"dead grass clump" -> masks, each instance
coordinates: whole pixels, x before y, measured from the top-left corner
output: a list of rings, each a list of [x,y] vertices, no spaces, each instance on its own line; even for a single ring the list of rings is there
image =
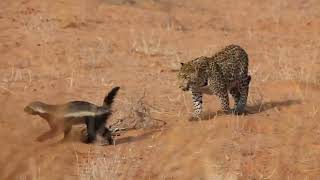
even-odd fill
[[[98,151],[98,149],[92,148],[94,149],[90,149],[86,152],[82,153],[77,151],[74,146],[74,151],[77,163],[76,166],[77,171],[76,172],[76,177],[77,175],[80,180],[89,180],[94,179],[98,180],[107,179],[113,179],[118,176],[119,176],[120,172],[119,171],[120,167],[125,163],[126,159],[125,157],[121,157],[120,148],[119,149],[115,149],[115,151],[112,155],[104,153],[105,152]]]
[[[154,118],[152,116],[150,111],[152,107],[145,101],[145,93],[143,93],[143,95],[139,98],[137,100],[133,99],[129,100],[124,107],[125,109],[119,114],[120,118],[117,118],[116,122],[113,123],[112,122],[110,126],[113,131],[120,130],[127,131],[125,130],[136,129],[141,129],[158,128],[166,124],[166,122],[165,121]],[[122,115],[124,111],[125,115]]]
[[[131,38],[132,36],[130,52],[132,53],[136,53],[141,54],[148,56],[173,56],[177,54],[177,52],[176,48],[170,47],[166,44],[163,41],[163,37],[159,36],[156,32],[152,30],[151,33],[140,32],[136,32],[133,28],[131,31]]]
[[[109,123],[109,129],[110,129],[114,136],[119,136],[121,132],[125,132],[130,130],[147,129],[154,129],[163,127],[166,123],[165,121],[152,117],[151,109],[153,108],[152,106],[148,104],[145,100],[145,93],[143,93],[143,94],[140,98],[136,99],[132,99],[128,100],[119,106],[125,108],[119,111],[115,112],[114,111],[113,117],[115,117],[113,121]],[[87,130],[86,128],[82,130],[82,133],[83,137],[87,137]]]

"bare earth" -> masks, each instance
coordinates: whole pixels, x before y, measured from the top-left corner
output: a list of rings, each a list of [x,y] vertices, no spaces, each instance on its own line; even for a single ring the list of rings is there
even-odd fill
[[[0,147],[0,179],[43,179],[47,180],[68,179],[208,179],[216,180],[255,179],[320,179],[320,171],[320,0],[268,0],[248,0],[244,1],[230,0],[140,0],[0,0]],[[36,137],[48,130],[48,125],[39,117],[27,115],[23,110],[24,106],[35,99],[54,104],[62,103],[73,100],[85,100],[101,105],[104,96],[114,86],[121,86],[114,105],[115,112],[109,123],[113,122],[129,113],[128,107],[145,93],[144,103],[149,105],[151,116],[168,123],[162,128],[145,128],[126,132],[117,137],[115,146],[86,145],[80,141],[82,126],[73,128],[71,137],[62,143],[61,136],[43,143],[35,141]],[[219,103],[214,96],[204,96],[206,119],[201,121],[187,121],[192,110],[190,94],[182,92],[177,86],[176,72],[179,68],[179,62],[185,62],[199,56],[212,54],[228,44],[237,44],[248,50],[252,80],[247,108],[250,113],[246,116],[232,116],[218,113]]]

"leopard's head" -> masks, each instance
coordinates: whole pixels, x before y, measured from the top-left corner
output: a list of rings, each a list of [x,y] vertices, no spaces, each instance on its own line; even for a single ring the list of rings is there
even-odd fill
[[[203,79],[201,75],[201,69],[191,63],[181,63],[181,67],[179,71],[177,77],[178,77],[179,89],[180,87],[183,91],[187,91],[194,87],[199,87],[204,86],[205,82],[206,83]]]

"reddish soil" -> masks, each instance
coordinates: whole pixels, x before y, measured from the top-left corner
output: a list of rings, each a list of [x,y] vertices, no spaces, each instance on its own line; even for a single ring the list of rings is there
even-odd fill
[[[0,113],[0,179],[76,179],[253,179],[319,179],[320,175],[320,66],[320,1],[316,0],[273,0],[267,1],[257,0],[238,1],[234,0],[183,0],[66,0],[0,0],[0,100],[2,109]],[[151,112],[152,116],[167,122],[167,126],[157,129],[146,128],[127,132],[118,137],[115,146],[104,146],[85,144],[80,141],[82,127],[73,128],[71,137],[64,142],[59,141],[60,136],[43,143],[35,141],[36,137],[48,130],[47,124],[39,117],[27,115],[23,110],[24,106],[35,99],[54,104],[62,103],[73,100],[86,100],[100,105],[104,96],[114,86],[121,87],[114,105],[115,114],[111,117],[110,122],[126,114],[131,101],[140,97],[145,91],[145,102],[152,106]],[[179,62],[185,62],[197,56],[210,55],[231,43],[240,45],[247,50],[250,60],[250,73],[252,77],[248,106],[249,115],[237,117],[218,113],[219,105],[217,98],[210,96],[204,96],[204,105],[207,118],[201,121],[188,121],[192,109],[190,94],[182,92],[177,86],[176,72],[179,68]]]

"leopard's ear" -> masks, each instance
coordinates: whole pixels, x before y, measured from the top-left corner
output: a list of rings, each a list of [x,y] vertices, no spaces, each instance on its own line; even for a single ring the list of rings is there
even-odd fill
[[[182,62],[180,62],[181,66],[183,66],[185,64]]]

